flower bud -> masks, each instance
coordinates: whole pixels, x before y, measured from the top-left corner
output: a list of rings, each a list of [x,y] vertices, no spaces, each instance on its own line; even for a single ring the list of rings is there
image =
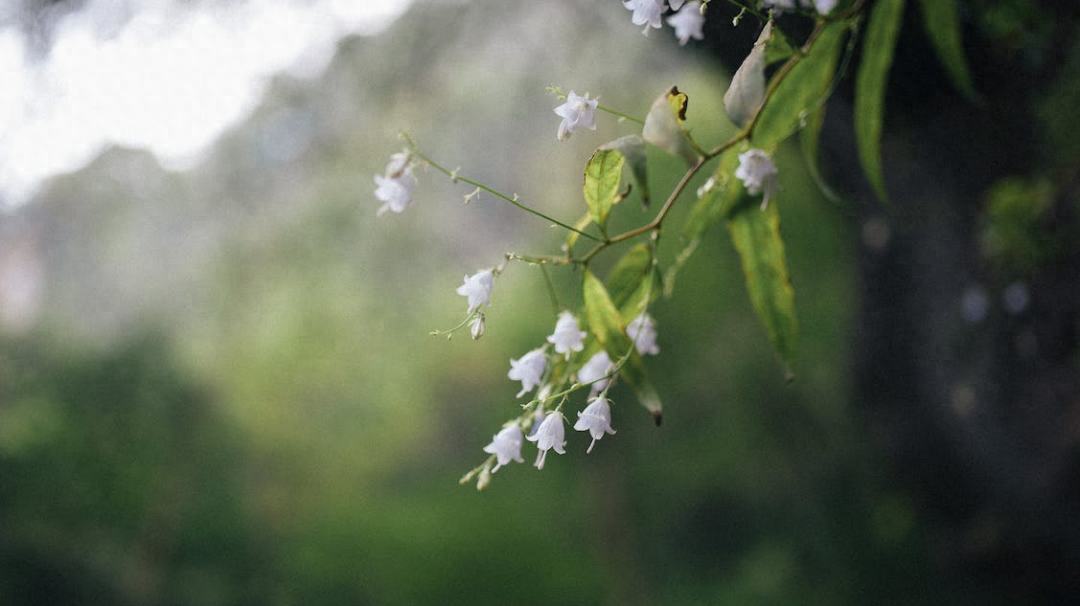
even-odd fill
[[[480,312],[472,321],[470,327],[470,332],[473,339],[478,340],[482,337],[485,331],[485,320],[484,315]]]

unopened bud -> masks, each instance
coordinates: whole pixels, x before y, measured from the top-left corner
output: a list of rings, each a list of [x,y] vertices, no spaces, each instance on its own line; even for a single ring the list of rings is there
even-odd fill
[[[474,340],[478,340],[483,336],[485,329],[485,321],[483,313],[479,313],[472,321],[470,329],[471,335]]]

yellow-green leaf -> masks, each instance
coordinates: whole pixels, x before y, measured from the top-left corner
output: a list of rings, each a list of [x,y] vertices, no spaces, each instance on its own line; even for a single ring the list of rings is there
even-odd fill
[[[881,141],[883,125],[885,91],[894,54],[896,40],[902,20],[904,0],[879,0],[873,8],[862,49],[862,58],[856,75],[854,116],[856,141],[863,170],[878,196],[884,201],[888,200],[881,163]]]
[[[962,45],[958,2],[954,0],[921,0],[921,6],[924,28],[939,58],[958,90],[971,100],[975,100],[978,96],[974,88]]]
[[[618,373],[619,378],[631,387],[639,401],[650,413],[658,425],[661,421],[662,405],[658,394],[647,377],[643,361],[634,349],[632,341],[625,333],[625,323],[607,290],[598,278],[586,268],[583,280],[583,293],[586,315],[589,327],[611,359],[617,363],[630,354]]]
[[[623,255],[609,274],[607,282],[607,288],[614,305],[618,308],[622,307],[651,271],[653,263],[653,253],[647,244],[637,244]]]
[[[762,211],[753,200],[744,196],[728,221],[728,228],[741,260],[749,294],[754,308],[765,327],[768,337],[784,366],[786,378],[791,379],[797,351],[797,322],[794,303],[794,295],[787,268],[783,243],[780,233],[777,205],[774,200]]]
[[[674,155],[680,156],[690,164],[694,164],[697,160],[697,155],[687,137],[683,124],[685,120],[688,103],[688,96],[678,91],[677,87],[673,87],[654,101],[646,118],[642,133],[642,137],[645,141],[662,149]]]
[[[640,193],[643,206],[648,207],[649,201],[649,192],[647,180],[647,161],[644,141],[640,135],[627,135],[606,144],[599,149],[604,150],[615,150],[622,154]]]
[[[591,218],[602,230],[605,226],[607,218],[619,195],[619,187],[621,182],[622,168],[626,158],[618,150],[600,149],[595,152],[586,165],[584,172],[584,196]]]
[[[830,91],[847,26],[842,22],[835,22],[828,25],[820,32],[804,55],[789,59],[790,68],[780,70],[774,78],[781,78],[768,98],[750,134],[753,147],[770,150],[794,132],[806,116],[825,102],[825,97]]]

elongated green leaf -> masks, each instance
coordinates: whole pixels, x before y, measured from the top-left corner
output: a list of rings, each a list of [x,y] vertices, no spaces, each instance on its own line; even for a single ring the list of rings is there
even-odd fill
[[[584,173],[584,196],[592,220],[603,230],[610,211],[618,196],[622,173],[622,168],[626,158],[619,151],[599,149],[595,152],[586,165]]]
[[[642,200],[643,206],[648,207],[649,201],[649,191],[647,179],[647,160],[644,139],[638,135],[627,135],[606,144],[599,149],[604,150],[615,150],[622,154],[626,161],[626,165],[630,168],[632,177],[637,185]]]
[[[662,405],[658,394],[648,379],[643,362],[637,352],[633,350],[633,343],[625,333],[625,324],[619,312],[604,286],[596,276],[586,269],[583,280],[583,293],[587,318],[590,329],[613,361],[619,361],[630,351],[630,357],[619,371],[618,376],[633,389],[639,401],[650,413],[658,425],[661,423]]]
[[[738,163],[739,147],[733,147],[722,154],[719,159],[716,173],[702,186],[701,195],[692,208],[681,233],[683,248],[665,273],[663,292],[667,298],[672,295],[676,278],[679,272],[695,251],[705,231],[730,211],[738,197],[741,188],[733,186],[733,175]]]
[[[924,28],[940,60],[959,91],[971,100],[977,99],[978,95],[974,88],[962,45],[958,0],[921,0],[921,6]]]
[[[894,54],[897,35],[901,24],[905,0],[880,0],[874,5],[862,49],[862,58],[856,75],[855,88],[856,93],[854,114],[856,141],[863,170],[879,197],[884,201],[888,201],[888,196],[885,188],[880,154],[883,123],[885,91]]]
[[[685,160],[689,164],[694,164],[697,160],[697,155],[688,139],[683,125],[688,107],[688,96],[680,92],[676,87],[672,87],[653,102],[643,127],[642,136],[645,141]]]
[[[796,357],[798,329],[794,303],[794,294],[789,278],[779,226],[779,216],[775,201],[762,210],[750,199],[744,197],[729,219],[728,227],[741,261],[751,301],[766,330],[768,337],[784,366],[788,381],[793,377],[792,371]]]
[[[805,55],[799,58],[785,74],[783,69],[774,77],[782,77],[763,108],[751,134],[751,140],[754,147],[769,150],[793,133],[799,126],[804,117],[823,103],[825,95],[830,91],[847,26],[842,22],[835,22],[825,27],[819,34]]]
[[[647,244],[637,244],[623,255],[608,276],[607,288],[614,305],[619,308],[626,302],[650,272],[653,264],[653,253]]]
[[[816,110],[810,113],[806,120],[806,124],[800,134],[801,146],[809,173],[817,184],[820,191],[831,201],[838,203],[842,201],[841,197],[829,186],[821,172],[819,156],[820,138],[825,118],[826,106],[822,105]]]

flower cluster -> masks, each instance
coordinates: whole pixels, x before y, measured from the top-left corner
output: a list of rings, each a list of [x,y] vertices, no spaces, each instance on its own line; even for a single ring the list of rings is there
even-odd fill
[[[572,429],[589,434],[591,441],[585,452],[590,454],[600,439],[616,433],[612,425],[611,401],[606,394],[614,382],[620,367],[604,349],[586,345],[590,334],[580,329],[577,319],[570,311],[563,311],[558,316],[553,333],[547,337],[547,344],[527,352],[517,359],[510,359],[509,379],[522,383],[518,398],[536,389],[536,396],[521,407],[525,410],[518,418],[508,421],[483,449],[491,458],[464,477],[463,483],[479,475],[478,488],[485,488],[493,473],[512,462],[524,462],[521,451],[525,441],[536,443],[537,453],[534,465],[538,470],[544,467],[549,451],[566,454],[566,418],[561,410],[572,393],[584,387],[591,388],[584,408],[578,412]],[[655,323],[651,316],[643,312],[629,322],[625,329],[639,355],[659,353]]]
[[[644,26],[643,34],[648,35],[650,28],[657,29],[662,28],[662,16],[669,6],[676,13],[667,19],[667,23],[673,27],[681,45],[685,45],[691,37],[700,41],[704,38],[703,27],[705,19],[701,2],[696,1],[686,2],[682,0],[624,0],[623,5],[634,13],[630,19],[634,25]]]

